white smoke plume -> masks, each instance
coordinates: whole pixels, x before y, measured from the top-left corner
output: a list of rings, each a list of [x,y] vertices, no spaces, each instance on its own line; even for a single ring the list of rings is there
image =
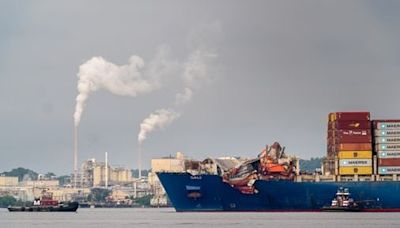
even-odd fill
[[[220,22],[215,22],[210,24],[204,24],[192,31],[188,38],[188,43],[192,51],[187,60],[183,63],[179,65],[181,69],[181,74],[183,82],[183,91],[175,95],[175,108],[179,108],[183,105],[191,101],[194,93],[202,87],[204,83],[211,81],[209,69],[209,66],[217,56],[215,51],[211,51],[210,47],[212,42],[219,39],[218,38],[221,31]],[[140,126],[140,132],[138,138],[140,145],[146,138],[147,134],[154,130],[159,129],[153,125],[157,123],[155,122],[146,121],[152,117],[157,119],[157,116],[162,114],[158,110],[145,119]],[[180,112],[172,111],[175,115],[163,127],[171,123],[181,116]],[[147,129],[144,131],[142,126],[146,122]],[[172,109],[167,109],[171,111]]]
[[[139,145],[140,144],[146,139],[148,134],[154,130],[166,128],[165,127],[172,123],[175,119],[179,118],[180,114],[172,110],[162,109],[160,109],[155,111],[155,112],[151,114],[145,119],[143,121],[140,125],[140,132],[138,136]]]
[[[199,89],[204,82],[208,80],[208,71],[207,64],[211,59],[217,57],[213,53],[198,49],[191,54],[188,59],[183,65],[183,69],[182,78],[184,82],[184,89],[182,93],[177,93],[175,97],[175,105],[180,106],[187,103],[191,101],[195,89]],[[146,139],[148,134],[153,131],[159,129],[164,128],[175,120],[180,117],[181,114],[171,109],[161,109],[152,113],[145,119],[144,119],[140,125],[140,131],[138,137],[139,145]]]
[[[130,96],[134,97],[140,94],[152,91],[160,87],[159,77],[168,72],[173,64],[170,62],[166,56],[168,50],[163,47],[159,51],[153,60],[149,63],[149,67],[145,68],[144,62],[142,58],[134,55],[129,58],[128,64],[124,65],[117,65],[108,61],[101,57],[94,57],[82,64],[79,68],[78,79],[79,77],[77,89],[79,93],[76,99],[75,113],[73,114],[75,127],[79,125],[86,102],[92,92],[102,89],[110,92],[116,95],[125,96]]]
[[[208,72],[208,64],[217,56],[215,53],[201,49],[197,49],[190,55],[188,59],[184,65],[183,78],[185,88],[182,93],[177,93],[175,99],[175,105],[182,105],[190,101],[191,101],[194,91],[195,90],[201,88],[202,84],[210,80]]]

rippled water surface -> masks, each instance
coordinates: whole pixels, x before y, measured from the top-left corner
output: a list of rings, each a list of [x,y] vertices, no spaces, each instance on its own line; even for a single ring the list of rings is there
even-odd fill
[[[263,212],[257,213],[231,213],[227,212],[217,213],[176,213],[173,209],[167,208],[162,209],[79,209],[77,213],[59,213],[55,212],[51,213],[46,212],[34,213],[11,213],[4,209],[0,209],[0,228],[49,227],[89,228],[146,227],[155,227],[159,228],[178,227],[188,227],[193,228],[202,227],[257,228],[255,227],[271,228],[275,227],[308,228],[312,227],[325,228],[343,228],[350,227],[377,228],[400,227],[400,213],[320,213],[316,212],[312,213],[267,213]]]

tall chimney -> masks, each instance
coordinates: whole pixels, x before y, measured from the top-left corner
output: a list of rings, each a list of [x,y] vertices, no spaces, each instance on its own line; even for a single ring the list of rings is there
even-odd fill
[[[138,178],[140,179],[142,178],[141,173],[142,167],[141,156],[142,152],[142,148],[141,144],[139,144],[138,159]]]
[[[108,188],[108,154],[109,153],[105,152],[105,188]]]
[[[73,176],[74,174],[73,185],[75,189],[77,186],[77,172],[78,148],[78,135],[77,137],[78,131],[78,127],[76,126],[74,126],[73,135],[74,146],[73,157]]]

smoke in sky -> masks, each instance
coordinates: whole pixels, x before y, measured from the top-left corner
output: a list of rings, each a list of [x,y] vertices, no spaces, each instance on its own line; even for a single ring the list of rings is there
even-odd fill
[[[171,123],[177,118],[181,115],[180,114],[172,110],[162,109],[158,109],[160,110],[157,110],[151,114],[145,119],[143,121],[140,125],[140,132],[138,136],[139,145],[140,144],[147,138],[148,133],[152,132],[154,130],[162,129],[164,128]]]
[[[184,86],[183,92],[176,94],[175,99],[175,104],[176,108],[181,106],[191,101],[195,90],[199,89],[204,82],[208,80],[208,65],[209,61],[217,56],[214,53],[200,49],[197,49],[191,53],[186,62],[182,64],[182,78]],[[164,128],[182,115],[180,113],[171,109],[160,109],[150,114],[150,116],[143,120],[143,121],[140,125],[140,131],[138,137],[138,141],[141,145],[146,138],[148,134],[155,130]]]
[[[175,103],[177,106],[182,105],[190,101],[191,101],[193,94],[195,90],[200,88],[204,82],[209,80],[208,68],[208,64],[210,64],[213,59],[217,57],[215,53],[201,49],[197,49],[190,55],[188,59],[184,65],[184,69],[182,77],[184,82],[184,87],[183,92],[177,93],[175,99]]]
[[[73,114],[75,127],[79,125],[87,101],[91,93],[100,90],[105,90],[119,96],[130,96],[134,97],[157,89],[161,86],[160,80],[161,76],[169,72],[173,66],[172,61],[169,60],[167,55],[168,51],[165,47],[161,47],[152,61],[151,60],[146,68],[144,61],[141,57],[134,55],[130,57],[128,63],[124,65],[118,65],[108,61],[102,57],[94,57],[82,64],[79,68],[78,78],[79,78],[77,87],[78,91],[78,95],[76,98],[76,103],[74,116]]]

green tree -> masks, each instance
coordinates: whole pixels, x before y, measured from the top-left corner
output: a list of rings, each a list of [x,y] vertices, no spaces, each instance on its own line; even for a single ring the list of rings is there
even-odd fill
[[[44,178],[53,179],[56,177],[56,176],[57,175],[52,172],[47,172],[44,176],[46,177]]]
[[[13,196],[5,195],[7,196],[4,196],[0,197],[0,207],[5,208],[3,207],[7,207],[11,205],[15,205],[17,201]]]
[[[314,172],[316,169],[321,167],[322,162],[323,158],[319,158],[318,157],[314,158],[309,159],[311,160],[306,160],[300,159],[300,169],[303,171],[310,172]]]
[[[11,171],[7,172],[3,172],[2,175],[7,176],[11,176],[18,177],[18,180],[21,181],[25,180],[26,179],[37,180],[39,174],[29,169],[24,168],[20,167],[18,168],[12,169]]]

